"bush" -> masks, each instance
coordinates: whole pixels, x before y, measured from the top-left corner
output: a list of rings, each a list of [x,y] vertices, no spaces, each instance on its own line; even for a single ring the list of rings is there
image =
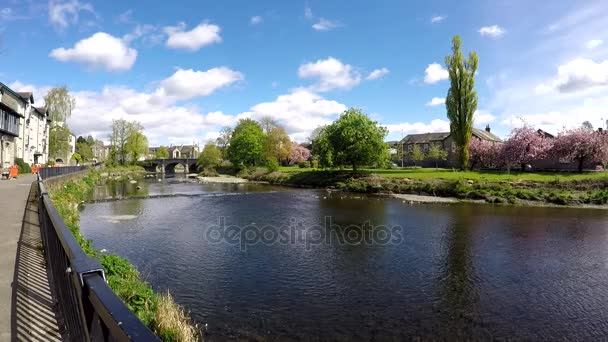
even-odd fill
[[[308,167],[308,163],[304,161],[302,161],[298,163],[298,167],[301,168],[306,168]]]
[[[279,165],[278,161],[274,158],[269,158],[267,161],[266,166],[269,172],[274,172],[279,170]]]
[[[14,162],[18,167],[19,173],[22,174],[30,173],[32,172],[31,167],[20,158],[15,158]]]

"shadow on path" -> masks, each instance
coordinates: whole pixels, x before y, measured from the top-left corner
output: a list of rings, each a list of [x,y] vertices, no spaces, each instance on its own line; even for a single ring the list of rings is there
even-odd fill
[[[37,194],[38,190],[35,182],[31,187],[24,214],[21,235],[18,243],[13,284],[12,308],[11,323],[13,341],[62,341],[60,329],[56,318],[53,301],[49,285],[39,223]]]

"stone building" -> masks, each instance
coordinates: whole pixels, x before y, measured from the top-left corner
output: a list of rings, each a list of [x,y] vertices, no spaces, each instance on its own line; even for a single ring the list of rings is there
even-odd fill
[[[403,166],[410,166],[414,165],[411,156],[414,146],[418,145],[422,152],[426,154],[432,145],[438,145],[448,153],[447,160],[438,162],[438,166],[447,168],[458,167],[457,152],[456,146],[450,132],[441,132],[437,133],[411,134],[403,138],[399,143],[403,152]],[[474,128],[472,131],[473,139],[478,139],[490,141],[496,143],[503,143],[499,137],[492,133],[490,127],[486,126],[485,130]],[[435,161],[429,160],[424,160],[416,163],[416,165],[426,167],[435,166]]]

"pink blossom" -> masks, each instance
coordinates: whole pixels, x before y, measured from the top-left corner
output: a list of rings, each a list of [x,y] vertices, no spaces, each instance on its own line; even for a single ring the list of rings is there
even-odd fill
[[[578,170],[582,172],[585,162],[602,163],[608,161],[608,135],[604,132],[593,131],[585,128],[575,128],[577,129],[566,130],[560,133],[555,140],[553,151],[557,157],[578,162]]]
[[[534,161],[546,158],[553,145],[553,139],[544,137],[529,126],[522,127],[513,129],[509,137],[502,147],[500,155],[500,159],[509,166],[520,165],[523,169],[525,165]]]
[[[480,167],[490,167],[497,166],[498,162],[498,158],[500,151],[501,147],[500,143],[493,142],[476,138],[472,138],[470,142],[469,147],[470,160],[471,168]]]
[[[296,164],[300,162],[306,161],[310,158],[310,153],[309,149],[295,143],[293,143],[289,158],[291,163],[296,163]]]

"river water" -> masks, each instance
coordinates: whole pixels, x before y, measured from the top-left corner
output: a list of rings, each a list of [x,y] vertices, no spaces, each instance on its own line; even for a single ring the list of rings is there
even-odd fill
[[[605,340],[608,336],[608,211],[590,209],[546,208],[475,204],[412,204],[395,199],[304,189],[292,189],[250,184],[184,184],[168,180],[160,182],[122,183],[96,189],[95,198],[130,195],[149,196],[179,194],[183,196],[136,199],[86,204],[81,214],[81,231],[98,248],[125,256],[136,265],[156,290],[169,289],[177,301],[189,310],[193,319],[206,326],[206,340],[244,339],[253,340],[332,340],[473,339],[510,338],[531,340],[566,339]]]

